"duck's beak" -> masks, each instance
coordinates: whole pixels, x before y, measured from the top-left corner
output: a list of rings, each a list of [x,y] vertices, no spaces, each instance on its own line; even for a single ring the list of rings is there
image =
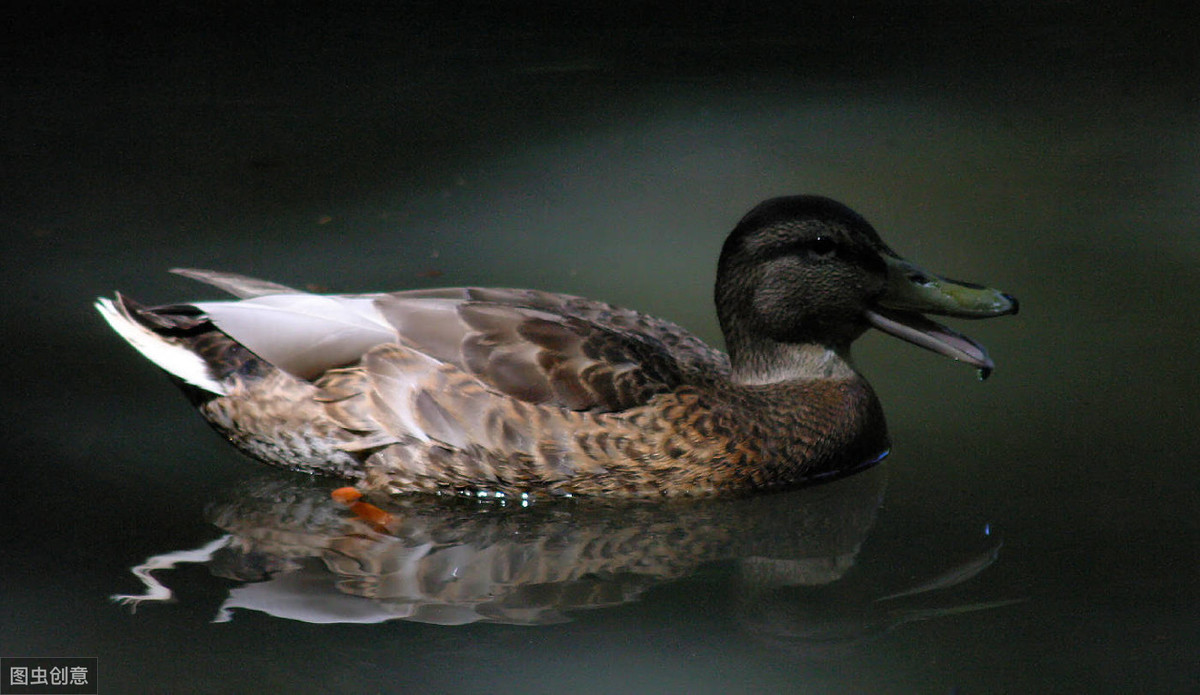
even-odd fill
[[[901,258],[884,254],[888,277],[887,287],[874,306],[864,313],[871,326],[914,344],[977,367],[983,379],[995,368],[984,347],[970,338],[924,317],[925,313],[974,319],[1018,313],[1018,303],[1015,298],[998,290],[936,276]]]

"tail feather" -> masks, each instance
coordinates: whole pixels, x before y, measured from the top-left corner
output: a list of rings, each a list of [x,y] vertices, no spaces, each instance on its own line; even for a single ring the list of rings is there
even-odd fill
[[[135,304],[118,294],[115,301],[107,298],[99,298],[94,306],[113,329],[117,333],[148,359],[166,371],[188,384],[217,395],[226,395],[226,388],[214,378],[207,362],[192,350],[186,342],[158,332],[151,328],[159,323],[146,317],[155,315],[150,312],[139,313]],[[175,324],[171,328],[182,329],[193,327]],[[168,326],[157,326],[164,329]]]

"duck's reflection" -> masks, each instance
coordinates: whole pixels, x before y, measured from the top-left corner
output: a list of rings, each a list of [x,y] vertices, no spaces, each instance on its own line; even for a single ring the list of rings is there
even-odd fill
[[[944,608],[894,609],[891,604],[971,579],[994,561],[998,545],[988,539],[980,554],[938,576],[867,596],[861,586],[839,590],[839,582],[854,565],[882,500],[886,472],[880,467],[838,482],[793,492],[742,499],[712,499],[610,504],[572,500],[514,504],[422,496],[388,501],[382,505],[386,515],[364,518],[331,497],[328,483],[279,475],[243,485],[226,501],[209,508],[210,521],[228,534],[203,547],[154,557],[133,570],[148,588],[143,595],[113,597],[130,604],[169,599],[172,593],[151,574],[181,562],[206,562],[213,574],[246,583],[232,590],[218,612],[217,621],[231,620],[235,609],[255,610],[279,617],[315,623],[376,622],[399,619],[449,625],[479,622],[532,625],[563,621],[571,611],[629,603],[655,584],[686,578],[704,564],[722,560],[735,566],[737,620],[750,631],[790,642],[864,637],[903,622],[998,605],[1002,602]]]

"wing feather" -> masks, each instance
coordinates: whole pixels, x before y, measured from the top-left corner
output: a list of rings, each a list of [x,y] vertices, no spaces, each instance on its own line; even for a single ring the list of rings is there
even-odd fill
[[[667,391],[704,371],[711,362],[718,373],[724,366],[721,355],[705,346],[700,360],[679,363],[663,336],[670,334],[676,342],[703,343],[671,324],[651,320],[633,312],[607,313],[622,318],[619,322],[584,300],[533,292],[510,290],[471,290],[466,290],[467,299],[452,300],[401,293],[376,296],[375,308],[400,333],[402,342],[459,368],[496,391],[528,403],[555,405],[576,411],[613,412],[644,404],[657,393]],[[640,323],[657,329],[646,334],[622,328]],[[436,318],[437,328],[423,326],[421,321]]]
[[[266,361],[298,377],[313,380],[341,367],[360,364],[375,347],[399,344],[469,374],[483,387],[526,403],[552,405],[576,411],[614,412],[645,404],[655,395],[685,384],[729,373],[728,358],[677,325],[640,313],[573,296],[514,289],[450,288],[367,295],[318,295],[299,292],[282,285],[230,273],[192,269],[176,269],[179,274],[214,285],[245,299],[225,302],[200,302],[192,304],[222,331]]]
[[[266,361],[296,376],[312,380],[331,369],[355,363],[374,346],[396,340],[395,330],[375,313],[369,298],[300,294],[272,294],[231,302],[198,302],[191,304],[203,312],[219,329]]]
[[[274,294],[300,294],[301,292],[287,286],[272,282],[229,272],[189,268],[173,268],[169,272],[214,286],[242,299]]]

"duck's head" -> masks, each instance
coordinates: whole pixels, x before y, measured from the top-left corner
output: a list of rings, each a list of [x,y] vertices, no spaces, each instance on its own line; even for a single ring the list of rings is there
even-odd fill
[[[757,206],[744,217],[726,240],[720,257],[716,287],[716,302],[736,380],[760,383],[794,377],[828,375],[847,359],[851,342],[871,327],[973,366],[985,376],[995,367],[982,345],[925,317],[924,313],[964,318],[983,318],[1017,313],[1017,299],[997,290],[930,274],[892,251],[863,217],[841,204],[824,197],[803,195],[770,199]]]

